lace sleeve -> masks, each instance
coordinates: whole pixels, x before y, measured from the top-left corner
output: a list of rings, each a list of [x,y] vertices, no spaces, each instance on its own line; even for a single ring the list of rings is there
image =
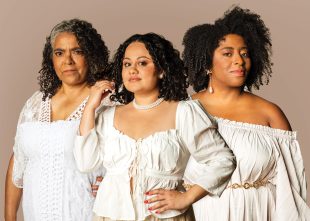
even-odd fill
[[[27,101],[21,111],[17,125],[17,127],[14,146],[13,145],[14,158],[13,171],[12,180],[15,186],[19,188],[23,188],[23,177],[24,171],[28,161],[27,157],[24,154],[20,140],[19,136],[20,132],[20,126],[22,123],[36,121],[38,120],[40,110],[40,106],[42,99],[42,94],[39,92],[35,92]]]

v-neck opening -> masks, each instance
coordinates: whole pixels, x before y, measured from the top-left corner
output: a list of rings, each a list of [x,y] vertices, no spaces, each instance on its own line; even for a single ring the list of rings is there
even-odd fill
[[[74,115],[75,115],[79,113],[81,109],[84,109],[83,105],[84,106],[85,106],[87,101],[88,101],[89,96],[87,96],[71,113],[66,119],[62,120],[61,119],[59,120],[53,120],[52,122],[51,116],[52,118],[52,113],[51,98],[48,98],[48,122],[51,123],[57,122],[60,121],[70,121],[75,119],[73,119]]]

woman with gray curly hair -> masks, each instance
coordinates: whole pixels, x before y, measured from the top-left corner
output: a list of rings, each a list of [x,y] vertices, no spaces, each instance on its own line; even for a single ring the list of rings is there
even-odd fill
[[[91,193],[91,186],[95,181],[96,175],[100,175],[103,170],[90,174],[82,174],[76,168],[72,152],[74,137],[76,133],[83,110],[89,95],[90,88],[98,79],[108,79],[108,65],[109,52],[101,37],[89,22],[77,19],[63,21],[55,26],[47,38],[43,52],[42,68],[39,72],[39,79],[40,91],[36,92],[28,99],[21,112],[18,122],[13,153],[9,166],[6,181],[5,220],[16,220],[16,213],[23,193],[23,208],[24,220],[28,221],[71,220],[92,220],[92,210],[94,198]]]

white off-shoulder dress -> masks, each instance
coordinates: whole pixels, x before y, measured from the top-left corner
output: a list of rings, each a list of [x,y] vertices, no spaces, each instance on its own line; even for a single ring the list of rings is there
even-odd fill
[[[215,118],[218,124],[218,130],[236,156],[237,166],[229,182],[228,186],[220,197],[216,196],[207,196],[193,205],[195,216],[197,221],[283,221],[293,221],[310,220],[310,215],[309,208],[306,204],[306,183],[303,162],[300,150],[299,145],[296,139],[296,132],[286,131],[265,126],[251,124],[232,121],[220,118]],[[193,182],[200,177],[203,172],[203,167],[192,158],[189,161],[185,174],[185,179],[187,183]]]
[[[85,99],[81,104],[66,120],[62,120],[50,122],[51,107],[49,98],[42,102],[42,93],[36,92],[26,103],[23,108],[19,118],[13,151],[14,149],[13,183],[18,187],[23,189],[23,212],[25,221],[88,221],[92,219],[92,210],[94,199],[91,193],[91,183],[95,183],[96,175],[103,175],[103,169],[91,174],[84,174],[77,170],[75,161],[72,151],[74,143],[74,138],[77,132],[80,118],[86,102]]]
[[[157,132],[147,137],[135,140],[115,128],[113,120],[116,107],[107,108],[97,116],[95,128],[91,130],[89,134],[76,137],[74,152],[78,168],[83,171],[90,171],[102,165],[106,168],[106,175],[98,190],[94,207],[94,211],[98,216],[105,217],[109,220],[145,220],[153,216],[162,219],[176,217],[185,212],[172,210],[159,214],[148,210],[148,206],[143,201],[149,198],[144,193],[153,189],[178,189],[181,185],[184,172],[190,155],[203,165],[204,176],[197,179],[195,183],[207,190],[211,195],[221,195],[235,167],[234,156],[218,132],[216,127],[206,115],[201,105],[196,101],[179,101],[176,113],[176,128],[168,130]],[[132,177],[134,181],[133,188],[131,193],[130,182]]]

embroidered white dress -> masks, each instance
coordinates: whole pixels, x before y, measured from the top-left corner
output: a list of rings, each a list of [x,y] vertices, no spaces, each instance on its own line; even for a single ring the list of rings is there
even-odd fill
[[[42,93],[36,92],[26,103],[20,115],[15,140],[14,149],[13,183],[18,187],[23,189],[23,212],[25,221],[87,221],[92,219],[92,210],[94,198],[91,194],[91,183],[95,183],[96,175],[103,175],[103,170],[90,174],[84,174],[77,170],[72,151],[74,143],[74,139],[79,125],[79,121],[86,102],[86,100],[70,115],[66,121],[61,120],[50,123],[50,113],[51,107],[49,98],[42,102]]]
[[[303,163],[299,145],[296,139],[296,132],[286,131],[259,125],[237,122],[219,118],[215,118],[218,123],[218,130],[236,156],[237,166],[230,180],[227,188],[220,197],[214,196],[207,196],[193,205],[196,221],[287,221],[293,221],[310,220],[310,215],[309,208],[306,204],[306,184]],[[200,177],[203,170],[201,165],[192,158],[189,161],[185,174],[185,179],[187,183],[193,182]],[[244,188],[248,184],[252,185],[258,182],[262,182],[255,187]],[[236,188],[231,188],[234,183]],[[243,187],[238,187],[241,183]]]
[[[228,180],[235,167],[233,155],[211,121],[207,117],[201,105],[195,101],[180,101],[176,113],[176,128],[165,131],[157,132],[143,139],[134,140],[116,129],[113,124],[115,107],[106,108],[96,119],[96,126],[88,135],[76,137],[74,153],[79,169],[83,171],[90,171],[102,164],[107,170],[104,180],[100,185],[94,207],[94,212],[99,216],[108,218],[112,220],[143,220],[152,215],[159,218],[167,218],[179,216],[183,211],[176,211],[172,210],[159,214],[149,211],[144,201],[147,197],[144,193],[150,190],[159,188],[170,189],[178,189],[181,185],[183,176],[188,159],[191,155],[198,161],[204,164],[205,175],[195,182],[213,195],[220,195],[225,188]],[[134,180],[132,194],[130,187],[130,178]]]

